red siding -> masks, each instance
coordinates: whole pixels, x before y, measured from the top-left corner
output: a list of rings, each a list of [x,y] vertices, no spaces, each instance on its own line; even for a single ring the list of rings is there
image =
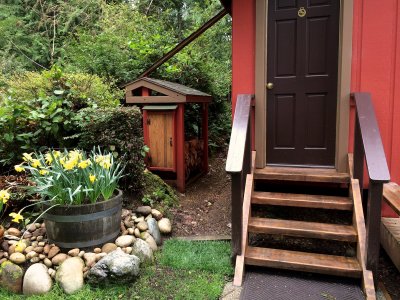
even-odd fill
[[[353,56],[352,67],[352,91],[364,91],[371,92],[373,99],[391,175],[392,181],[400,183],[400,18],[400,5],[397,0],[354,0]],[[255,44],[255,0],[233,0],[232,14],[233,18],[233,74],[232,100],[234,109],[237,93],[254,93],[254,66]],[[352,125],[350,135],[350,149],[352,149]],[[389,211],[386,207],[383,215],[388,215]]]

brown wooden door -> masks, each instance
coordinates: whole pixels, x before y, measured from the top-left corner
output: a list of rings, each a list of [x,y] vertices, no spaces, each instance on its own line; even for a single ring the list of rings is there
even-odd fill
[[[273,165],[324,166],[335,166],[336,125],[339,31],[340,0],[268,0],[268,21],[267,80],[274,85],[272,89],[267,89],[267,163]]]
[[[175,144],[173,131],[174,129],[173,116],[174,112],[168,111],[169,112],[152,111],[148,111],[148,123],[149,145],[149,158],[150,167],[161,169],[174,169],[174,144]]]

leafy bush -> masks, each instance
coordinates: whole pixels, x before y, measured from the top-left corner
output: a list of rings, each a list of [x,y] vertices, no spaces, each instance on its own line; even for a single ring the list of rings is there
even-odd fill
[[[144,161],[144,149],[141,113],[139,109],[135,107],[121,107],[110,109],[84,109],[79,112],[84,121],[81,127],[82,132],[79,136],[79,147],[88,150],[98,145],[112,152],[115,157],[120,157],[121,162],[125,165],[125,170],[126,176],[121,180],[121,184],[126,188],[138,191],[142,188],[142,175],[145,168]]]
[[[156,205],[157,206],[161,206],[161,208],[170,207],[174,206],[178,203],[178,199],[173,189],[167,184],[158,176],[154,174],[147,170],[143,173],[143,190],[142,192],[143,196],[142,200],[143,204],[152,206]]]
[[[2,78],[3,84],[0,88],[0,135],[4,138],[0,139],[0,162],[6,165],[12,165],[23,152],[41,151],[48,147],[56,148],[74,146],[69,140],[65,140],[64,136],[76,134],[78,126],[82,121],[77,113],[81,108],[90,107],[117,107],[122,92],[115,89],[96,76],[85,74],[64,74],[59,68],[55,67],[51,70],[40,73],[28,72],[21,74],[16,74],[8,78]]]

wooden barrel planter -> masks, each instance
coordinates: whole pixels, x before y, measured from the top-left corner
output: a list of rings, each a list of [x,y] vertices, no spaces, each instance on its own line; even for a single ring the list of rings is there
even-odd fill
[[[91,204],[75,206],[56,206],[49,210],[44,216],[47,235],[49,243],[53,243],[61,248],[66,249],[80,248],[82,249],[100,246],[108,242],[114,242],[120,232],[121,215],[122,205],[122,190],[117,190],[118,194],[114,197],[106,201]],[[48,209],[51,205],[46,204],[43,208]]]

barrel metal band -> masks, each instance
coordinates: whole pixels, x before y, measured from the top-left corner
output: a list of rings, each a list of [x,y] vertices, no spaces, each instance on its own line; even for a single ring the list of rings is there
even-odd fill
[[[77,242],[61,242],[57,241],[56,243],[58,247],[65,248],[85,248],[99,245],[104,244],[107,242],[114,241],[120,233],[119,229],[113,233],[103,237],[99,239],[87,241]],[[50,241],[51,243],[55,243],[55,241]]]
[[[58,223],[72,223],[76,222],[89,221],[101,218],[102,217],[106,217],[110,216],[120,210],[122,206],[122,204],[121,204],[106,210],[94,213],[90,213],[81,215],[76,215],[66,216],[54,215],[46,213],[43,218],[50,221],[54,221]]]

